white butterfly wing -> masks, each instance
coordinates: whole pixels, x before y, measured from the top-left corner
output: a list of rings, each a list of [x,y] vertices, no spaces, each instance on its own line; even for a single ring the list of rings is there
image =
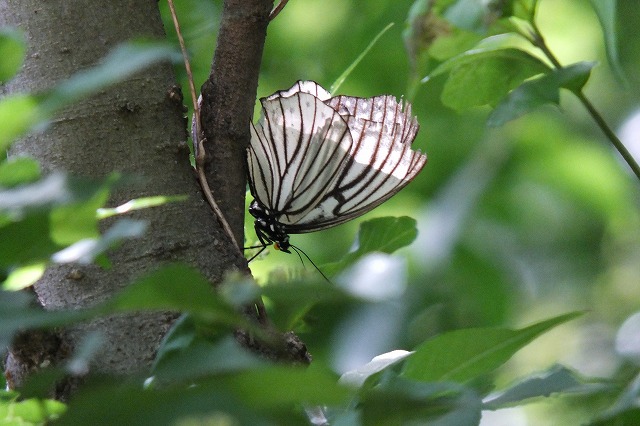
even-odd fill
[[[277,216],[279,222],[285,225],[297,223],[317,207],[320,202],[335,186],[335,182],[345,164],[351,149],[352,141],[346,121],[333,109],[316,96],[317,90],[312,94],[299,89],[286,97],[271,97],[263,100],[263,115],[256,125],[251,126],[251,142],[247,153],[251,191],[255,198]],[[312,86],[302,87],[308,90],[313,90]]]
[[[309,232],[334,226],[352,219],[369,211],[388,199],[410,182],[426,163],[426,155],[410,149],[419,127],[417,121],[411,114],[410,105],[404,112],[393,96],[380,96],[369,99],[340,96],[331,99],[327,102],[347,119],[353,141],[349,158],[336,182],[334,187],[316,207],[289,229],[293,233]]]

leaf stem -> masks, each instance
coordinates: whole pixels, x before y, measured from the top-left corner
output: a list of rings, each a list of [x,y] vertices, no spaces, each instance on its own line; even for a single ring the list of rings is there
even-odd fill
[[[640,181],[640,167],[623,143],[609,126],[601,115],[585,95],[581,89],[576,91],[572,91],[581,102],[597,125],[617,150],[632,170],[635,175]],[[531,42],[542,51],[556,69],[562,69],[563,67],[547,45],[541,33],[534,20],[530,22],[533,32],[531,35]]]

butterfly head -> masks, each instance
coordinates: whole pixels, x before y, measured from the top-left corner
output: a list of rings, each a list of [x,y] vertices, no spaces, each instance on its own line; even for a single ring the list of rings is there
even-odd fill
[[[255,230],[258,237],[261,242],[266,245],[273,243],[275,249],[286,253],[290,253],[289,235],[285,231],[284,225],[278,222],[276,215],[265,207],[255,199],[249,207],[250,214],[255,218],[254,225]]]

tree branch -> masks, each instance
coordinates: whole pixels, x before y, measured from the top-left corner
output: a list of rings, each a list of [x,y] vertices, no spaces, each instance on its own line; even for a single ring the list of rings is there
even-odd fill
[[[207,162],[206,171],[207,178],[216,200],[233,231],[237,242],[244,242],[244,197],[246,190],[246,176],[245,151],[249,141],[249,125],[253,111],[257,90],[259,72],[269,15],[273,2],[269,0],[225,0],[217,45],[209,78],[202,88],[202,103],[201,120],[205,138],[205,149]]]

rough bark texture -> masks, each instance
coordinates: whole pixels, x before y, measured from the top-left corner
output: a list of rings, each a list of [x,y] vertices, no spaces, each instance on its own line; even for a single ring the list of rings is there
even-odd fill
[[[225,0],[216,49],[209,78],[202,87],[202,101],[201,121],[205,139],[205,148],[207,159],[206,174],[213,193],[238,242],[244,241],[244,201],[246,190],[246,149],[250,140],[249,124],[252,118],[257,89],[260,66],[270,13],[274,0]],[[312,359],[304,344],[293,332],[277,336],[275,330],[271,330],[278,343],[267,345],[239,330],[237,337],[245,346],[269,359],[282,362],[308,364]],[[255,306],[246,306],[246,313],[252,316],[256,314]]]
[[[244,239],[244,199],[246,191],[246,174],[245,153],[250,137],[248,124],[251,120],[257,90],[260,65],[273,0],[225,0],[222,19],[211,74],[207,82],[202,87],[203,100],[201,121],[206,140],[205,149],[208,159],[207,176],[213,192],[235,235],[236,240],[241,243]]]
[[[220,279],[224,271],[234,264],[242,265],[244,261],[226,247],[226,238],[203,199],[189,163],[182,103],[176,100],[175,81],[170,63],[152,68],[89,99],[65,109],[45,132],[28,136],[13,145],[10,156],[27,155],[37,158],[45,172],[60,170],[79,176],[104,177],[115,171],[141,178],[114,190],[109,204],[115,206],[134,198],[155,195],[188,194],[189,200],[133,213],[129,217],[146,219],[151,224],[144,238],[127,242],[108,254],[114,268],[106,270],[96,266],[62,265],[50,267],[35,287],[40,302],[47,309],[88,307],[104,300],[139,276],[167,262],[186,261],[195,266],[214,282]],[[164,35],[156,1],[124,0],[101,2],[86,0],[63,1],[0,0],[0,25],[16,26],[24,32],[28,45],[26,61],[19,75],[1,90],[5,93],[43,90],[96,63],[120,42],[142,36],[160,38]],[[168,313],[106,318],[42,339],[45,345],[57,345],[65,353],[70,352],[89,329],[101,332],[106,342],[94,363],[94,370],[125,375],[149,367],[158,345],[175,316]],[[6,367],[16,386],[25,373],[46,362],[14,345]],[[236,173],[231,176],[224,175],[214,184],[222,187],[222,181],[236,180],[243,190],[218,200],[221,208],[235,216],[233,223],[240,236],[245,177],[238,179]],[[227,145],[216,148],[221,151],[234,148],[230,156],[238,156],[238,148]],[[245,111],[242,135],[247,131],[247,115]],[[55,361],[59,355],[53,352],[46,361]],[[215,161],[226,161],[226,157],[215,156]],[[104,228],[109,227],[114,221],[105,221]],[[234,136],[240,132],[232,126]],[[31,366],[29,359],[38,359]]]

